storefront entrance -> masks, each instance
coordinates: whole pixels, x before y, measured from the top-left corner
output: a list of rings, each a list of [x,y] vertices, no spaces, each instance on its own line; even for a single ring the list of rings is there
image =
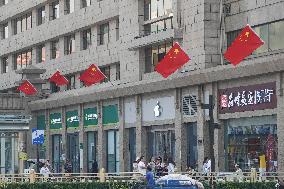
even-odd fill
[[[79,142],[79,134],[77,133],[67,133],[67,157],[70,161],[72,165],[73,170],[71,171],[74,173],[79,173],[80,171],[80,159]]]
[[[93,172],[92,167],[92,166],[94,162],[94,159],[98,164],[97,153],[97,142],[98,144],[97,137],[97,132],[87,132],[87,145],[88,149],[87,154],[88,168],[88,172]]]
[[[277,133],[276,116],[264,116],[260,117],[245,118],[225,120],[225,132],[226,170],[229,171],[235,171],[235,164],[239,164],[241,169],[244,171],[250,171],[253,167],[259,169],[261,157],[265,157],[266,165],[263,165],[267,172],[273,172],[277,170]]]
[[[164,159],[166,159],[170,157],[174,159],[175,159],[175,133],[173,129],[168,129],[162,130],[154,129],[149,132],[148,133],[148,159],[150,160],[151,157],[157,157],[159,156],[163,158]]]
[[[3,174],[11,174],[18,173],[19,171],[18,162],[18,133],[12,132],[0,132],[0,173]]]
[[[61,160],[63,160],[62,155],[62,136],[60,135],[52,135],[52,158],[53,162],[52,160],[53,168],[55,173],[60,173],[61,171]]]

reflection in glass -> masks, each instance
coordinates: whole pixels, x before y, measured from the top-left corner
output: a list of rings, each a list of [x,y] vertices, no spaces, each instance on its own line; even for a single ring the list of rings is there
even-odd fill
[[[284,32],[284,21],[278,21],[280,22],[271,23],[269,26],[269,40],[270,46],[269,46],[271,50],[275,50],[282,49],[284,48],[284,40],[283,36]]]
[[[267,52],[268,50],[268,25],[263,25],[261,26],[255,27],[254,30],[265,43],[263,44],[265,45],[263,45],[254,52],[255,54],[260,53]]]

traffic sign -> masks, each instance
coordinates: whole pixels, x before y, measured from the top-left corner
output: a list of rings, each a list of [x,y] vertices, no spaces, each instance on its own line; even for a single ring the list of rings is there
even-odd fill
[[[35,128],[33,128],[32,131],[32,144],[44,144],[44,130],[38,130]]]

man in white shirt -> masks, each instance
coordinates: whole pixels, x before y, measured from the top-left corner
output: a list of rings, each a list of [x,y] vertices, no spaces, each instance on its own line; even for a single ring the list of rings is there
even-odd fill
[[[41,174],[45,177],[49,177],[50,171],[45,163],[44,165],[40,170],[40,174]]]
[[[144,162],[144,156],[141,156],[140,160],[138,164],[138,172],[142,174],[142,175],[146,175],[146,164]]]

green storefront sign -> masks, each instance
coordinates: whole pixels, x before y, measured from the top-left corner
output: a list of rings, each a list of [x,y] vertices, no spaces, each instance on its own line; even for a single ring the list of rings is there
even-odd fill
[[[84,126],[91,126],[98,125],[98,119],[97,108],[86,108],[88,109],[84,109]]]
[[[116,104],[115,105],[103,106],[102,110],[103,116],[103,117],[102,121],[104,125],[107,124],[113,124],[118,122],[119,121],[118,114],[118,108]]]
[[[52,113],[54,114],[50,114],[50,129],[61,129],[62,127],[61,113]]]
[[[66,127],[69,128],[75,128],[79,127],[79,122],[78,111],[76,110],[72,111],[70,111],[66,112]]]
[[[37,116],[37,129],[41,130],[45,130],[46,128],[45,119],[45,115],[41,115]]]

